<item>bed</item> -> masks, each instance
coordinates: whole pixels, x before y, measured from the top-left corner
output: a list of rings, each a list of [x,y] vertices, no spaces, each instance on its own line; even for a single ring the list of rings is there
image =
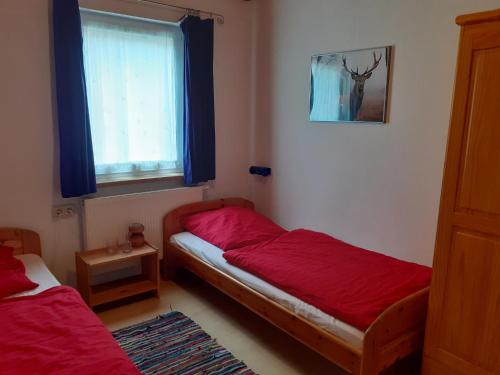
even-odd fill
[[[197,275],[276,326],[352,374],[376,375],[399,359],[408,355],[422,347],[429,288],[423,288],[395,303],[378,316],[365,332],[337,319],[269,284],[255,276],[227,263],[218,248],[184,230],[181,224],[183,218],[196,213],[227,207],[236,206],[254,209],[253,202],[240,198],[229,198],[219,200],[199,202],[182,206],[168,213],[164,219],[164,252],[163,273],[166,278],[173,278],[178,268],[184,268]]]
[[[66,286],[62,286],[48,269],[41,258],[41,249],[39,235],[32,231],[14,228],[0,228],[0,244],[14,249],[14,257],[23,262],[27,278],[38,284],[36,288],[0,299],[0,319],[2,326],[0,333],[0,374],[69,374],[74,373],[97,374],[105,373],[112,374],[138,374],[139,372],[95,314],[87,307],[76,290]]]

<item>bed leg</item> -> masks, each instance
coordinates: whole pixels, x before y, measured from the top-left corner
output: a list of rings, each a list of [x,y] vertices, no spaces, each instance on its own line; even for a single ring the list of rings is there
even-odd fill
[[[163,260],[162,263],[162,276],[164,280],[174,280],[176,276],[177,272],[177,267],[174,266],[171,262]]]
[[[165,277],[163,277],[167,280],[173,280],[176,278],[177,272],[177,268],[173,267],[171,267],[167,266],[165,270]]]
[[[360,375],[377,375],[380,373],[377,369],[377,365],[374,347],[373,346],[369,346],[365,344],[365,345],[361,362],[361,366]]]
[[[174,256],[172,256],[172,253],[168,251],[168,246],[167,248],[167,252],[164,253],[164,256],[162,262],[162,275],[164,280],[174,280],[176,276],[178,268],[179,268],[177,264],[176,260]]]
[[[361,368],[360,375],[378,375],[381,373],[374,368],[375,367],[364,366]]]

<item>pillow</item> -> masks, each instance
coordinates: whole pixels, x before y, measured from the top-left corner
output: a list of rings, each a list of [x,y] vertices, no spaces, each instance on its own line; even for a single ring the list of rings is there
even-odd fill
[[[33,282],[26,277],[24,264],[13,256],[13,249],[5,246],[0,246],[0,299],[4,298],[11,295],[33,289],[39,286],[39,284]]]
[[[26,277],[24,271],[17,269],[0,269],[0,299],[10,296],[14,294],[22,292],[33,289],[39,286],[39,284],[33,282]]]
[[[210,243],[224,250],[229,250],[246,246],[257,244],[261,242],[273,239],[285,233],[286,230],[272,222],[272,221],[248,208],[236,207],[225,207],[225,208],[203,212],[188,216],[181,221],[182,226],[188,231]]]
[[[18,261],[13,255],[14,249],[6,246],[0,245],[0,269],[11,268],[15,268],[19,267],[18,263],[16,262]]]

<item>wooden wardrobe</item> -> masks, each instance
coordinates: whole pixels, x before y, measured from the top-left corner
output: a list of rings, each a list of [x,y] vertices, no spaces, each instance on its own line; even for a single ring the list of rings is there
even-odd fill
[[[453,108],[448,142],[436,244],[424,352],[423,375],[483,375],[500,374],[500,8],[498,10],[461,16],[456,20],[461,29]]]

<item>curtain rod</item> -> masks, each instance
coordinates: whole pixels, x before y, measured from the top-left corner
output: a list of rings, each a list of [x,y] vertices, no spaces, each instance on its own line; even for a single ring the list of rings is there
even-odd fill
[[[184,12],[187,15],[197,16],[201,15],[205,15],[216,19],[217,23],[224,24],[225,19],[223,15],[215,12],[208,11],[197,9],[190,8],[158,1],[150,0],[134,0],[137,2],[142,3],[146,3],[162,7],[166,7],[180,12]]]

